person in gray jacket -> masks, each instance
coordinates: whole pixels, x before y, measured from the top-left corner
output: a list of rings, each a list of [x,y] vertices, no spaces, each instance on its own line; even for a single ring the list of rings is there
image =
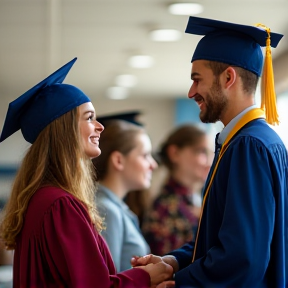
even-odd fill
[[[151,184],[152,172],[158,165],[151,155],[151,142],[149,137],[143,127],[124,120],[111,120],[104,123],[105,128],[101,136],[99,146],[101,150],[101,155],[93,160],[99,185],[96,195],[98,208],[104,220],[106,228],[102,233],[110,249],[117,271],[122,271],[131,268],[130,258],[136,255],[145,255],[151,251],[141,233],[137,216],[128,207],[123,200],[128,192],[149,188]]]

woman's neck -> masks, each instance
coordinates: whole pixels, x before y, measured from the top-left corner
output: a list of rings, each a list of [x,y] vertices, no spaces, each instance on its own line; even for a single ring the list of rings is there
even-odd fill
[[[100,183],[102,185],[109,189],[112,192],[121,199],[122,199],[126,196],[128,192],[127,189],[123,183],[122,179],[118,177],[107,176],[105,179],[101,180]]]

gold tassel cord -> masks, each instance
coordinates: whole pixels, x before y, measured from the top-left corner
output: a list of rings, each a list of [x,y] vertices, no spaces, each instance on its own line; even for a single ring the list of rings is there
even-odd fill
[[[261,85],[261,109],[265,110],[267,124],[268,123],[272,125],[279,124],[279,115],[278,117],[276,98],[274,83],[274,75],[273,70],[271,50],[270,41],[270,30],[271,29],[260,23],[255,26],[265,29],[267,33],[266,46],[266,50],[263,68],[262,74]]]

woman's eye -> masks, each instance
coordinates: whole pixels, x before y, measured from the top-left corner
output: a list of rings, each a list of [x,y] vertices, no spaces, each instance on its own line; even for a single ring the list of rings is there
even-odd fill
[[[94,115],[92,113],[90,116],[89,114],[88,120],[90,120],[90,121],[94,120]]]
[[[152,157],[150,153],[146,153],[143,155],[145,159],[150,159]]]

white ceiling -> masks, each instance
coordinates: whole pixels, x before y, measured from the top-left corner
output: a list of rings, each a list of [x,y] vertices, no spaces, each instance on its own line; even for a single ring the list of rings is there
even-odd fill
[[[6,108],[8,103],[76,56],[78,59],[67,78],[65,82],[78,86],[94,100],[106,97],[105,92],[108,87],[115,85],[115,77],[120,74],[132,74],[138,77],[138,85],[130,90],[130,98],[169,98],[186,97],[190,82],[190,60],[199,36],[184,34],[181,40],[175,43],[161,43],[149,41],[148,32],[153,28],[170,28],[184,31],[189,16],[177,16],[169,14],[167,8],[170,1],[162,0],[32,0],[0,0],[0,101]],[[288,35],[288,0],[198,0],[204,7],[204,12],[196,16],[216,19],[250,25],[260,22],[271,28],[272,31]],[[153,68],[138,70],[127,67],[128,57],[138,53],[152,55],[156,59]],[[288,37],[284,37],[277,48],[272,52],[275,57],[288,48]]]

